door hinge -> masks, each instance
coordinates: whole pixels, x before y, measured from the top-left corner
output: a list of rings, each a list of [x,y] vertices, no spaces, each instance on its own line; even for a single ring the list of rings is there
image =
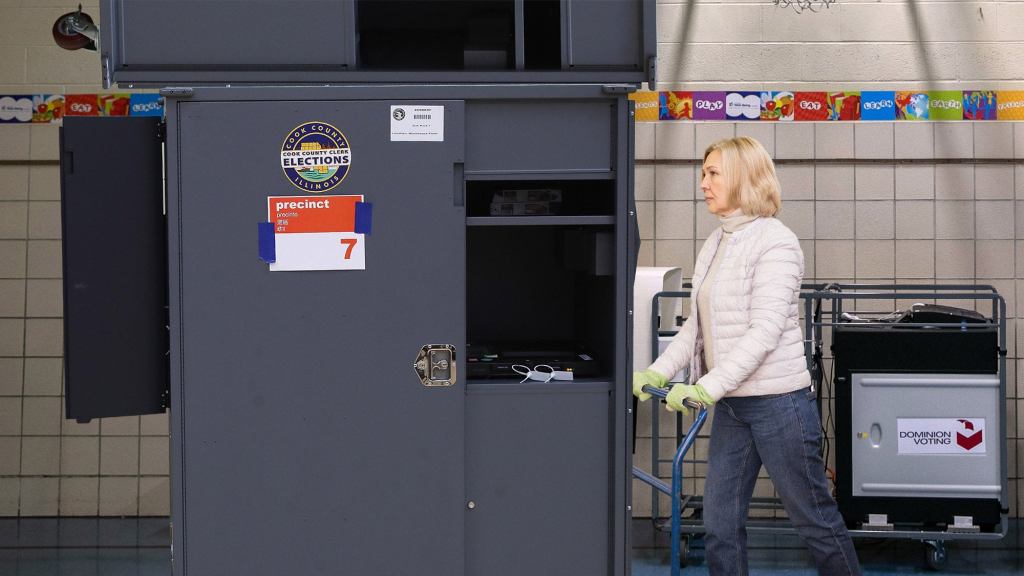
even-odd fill
[[[602,93],[609,94],[629,94],[637,91],[639,87],[637,85],[629,84],[616,84],[612,85],[602,85]]]
[[[189,87],[169,87],[160,89],[159,93],[166,98],[188,98],[193,96],[194,92],[193,88]]]

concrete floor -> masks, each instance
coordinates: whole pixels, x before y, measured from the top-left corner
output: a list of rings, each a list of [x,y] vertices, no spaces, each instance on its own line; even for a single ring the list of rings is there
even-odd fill
[[[0,519],[0,576],[171,576],[169,531],[166,518],[137,519]],[[857,551],[866,575],[940,574],[1008,576],[1024,574],[1023,520],[1012,520],[1008,534],[998,541],[950,541],[946,543],[949,560],[939,572],[931,570],[926,566],[924,545],[917,541],[882,539],[855,539]],[[751,573],[769,576],[816,574],[808,556],[794,535],[751,535],[750,547]],[[632,575],[637,576],[667,576],[670,572],[669,555],[664,534],[652,532],[647,521],[635,521]],[[694,538],[683,572],[685,576],[707,575],[701,538]]]

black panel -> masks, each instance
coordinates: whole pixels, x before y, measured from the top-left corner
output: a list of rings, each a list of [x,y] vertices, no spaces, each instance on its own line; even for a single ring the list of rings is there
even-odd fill
[[[77,420],[164,412],[168,386],[167,277],[166,225],[163,211],[161,149],[158,118],[88,118],[66,117],[61,133],[61,181],[62,199],[66,416]]]
[[[954,515],[971,516],[986,532],[996,530],[1000,521],[1000,502],[996,499],[958,498],[916,498],[854,496],[852,488],[852,406],[851,373],[924,373],[997,374],[997,328],[991,325],[985,328],[973,328],[969,330],[926,328],[893,328],[836,327],[833,332],[832,352],[835,359],[835,389],[837,501],[841,513],[849,528],[858,528],[860,523],[865,522],[869,513],[886,512],[890,521],[899,524],[922,525],[934,528]]]

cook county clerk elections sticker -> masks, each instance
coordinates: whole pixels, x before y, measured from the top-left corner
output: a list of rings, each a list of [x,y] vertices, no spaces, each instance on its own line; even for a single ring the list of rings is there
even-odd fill
[[[339,129],[328,123],[317,121],[312,121],[299,125],[289,133],[282,144],[281,155],[281,165],[285,175],[294,186],[307,192],[318,193],[327,191],[337,186],[346,176],[351,165],[351,150],[346,137]]]

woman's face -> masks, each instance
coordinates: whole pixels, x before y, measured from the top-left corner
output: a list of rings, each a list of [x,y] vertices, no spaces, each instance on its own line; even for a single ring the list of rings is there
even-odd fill
[[[725,215],[734,211],[735,207],[729,203],[727,187],[722,171],[722,156],[720,150],[713,150],[703,162],[701,187],[709,212],[716,215]]]

